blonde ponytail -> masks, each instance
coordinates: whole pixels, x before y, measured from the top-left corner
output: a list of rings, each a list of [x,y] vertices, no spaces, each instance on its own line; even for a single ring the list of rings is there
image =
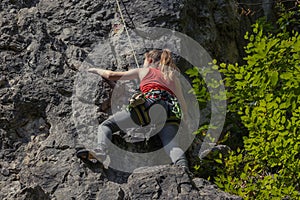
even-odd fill
[[[172,55],[170,50],[168,49],[164,49],[162,52],[160,61],[159,66],[160,69],[163,74],[165,79],[172,80],[173,80],[174,73],[175,71],[179,71],[178,67],[175,64],[172,58]]]

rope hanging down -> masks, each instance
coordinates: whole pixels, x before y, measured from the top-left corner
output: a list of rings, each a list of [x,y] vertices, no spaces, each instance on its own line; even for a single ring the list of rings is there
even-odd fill
[[[133,54],[137,67],[140,68],[135,52],[134,48],[133,47],[129,33],[127,28],[126,23],[123,16],[121,8],[119,2],[119,0],[116,0],[117,5],[120,15],[122,22],[128,38],[129,44]]]

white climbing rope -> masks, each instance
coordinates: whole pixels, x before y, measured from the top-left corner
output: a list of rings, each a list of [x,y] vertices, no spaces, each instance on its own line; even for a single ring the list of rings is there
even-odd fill
[[[119,2],[119,0],[116,0],[116,1],[120,15],[121,19],[122,19],[123,25],[127,35],[129,42],[129,44],[133,54],[137,67],[140,68],[135,52],[134,48],[132,44],[130,36],[125,22],[122,12]]]

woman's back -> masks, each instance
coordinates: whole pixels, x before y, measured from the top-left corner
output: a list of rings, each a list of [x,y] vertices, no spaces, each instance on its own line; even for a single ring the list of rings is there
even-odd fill
[[[144,93],[148,92],[151,90],[165,90],[171,93],[172,94],[174,94],[175,89],[175,85],[174,81],[166,79],[164,77],[162,73],[159,69],[153,68],[147,68],[149,69],[148,72],[141,81],[140,86],[140,90]]]

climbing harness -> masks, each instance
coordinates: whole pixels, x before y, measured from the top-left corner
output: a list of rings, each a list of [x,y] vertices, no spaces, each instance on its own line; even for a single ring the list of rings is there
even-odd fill
[[[124,19],[124,18],[119,2],[119,0],[116,0],[117,5],[120,15],[124,28],[128,38],[129,44],[133,54],[137,68],[140,68],[136,55],[131,39],[127,28],[126,23]]]
[[[145,96],[146,98],[150,98],[156,100],[162,100],[167,102],[170,107],[168,110],[169,110],[168,116],[174,115],[178,118],[180,119],[182,117],[181,115],[181,111],[179,103],[177,98],[175,97],[167,91],[165,90],[153,89],[146,93]]]
[[[136,123],[141,126],[145,126],[149,124],[151,121],[149,114],[149,110],[151,106],[157,103],[162,105],[165,109],[167,112],[167,118],[166,122],[167,124],[171,123],[178,124],[180,123],[181,115],[181,111],[178,99],[168,92],[169,91],[153,89],[148,92],[144,94],[140,92],[135,93],[131,98],[128,105],[127,110],[137,116],[138,121]]]

